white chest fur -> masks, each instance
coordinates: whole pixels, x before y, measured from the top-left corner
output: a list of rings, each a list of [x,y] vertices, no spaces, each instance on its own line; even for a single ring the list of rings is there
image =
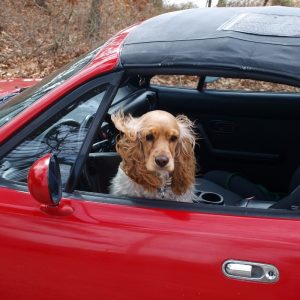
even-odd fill
[[[112,179],[110,189],[110,193],[114,195],[123,196],[154,199],[172,200],[173,201],[193,203],[194,193],[194,186],[190,187],[188,191],[184,194],[179,196],[174,194],[169,186],[163,187],[163,192],[158,190],[154,192],[150,192],[144,189],[144,187],[138,184],[125,174],[125,173],[119,166],[116,176]]]

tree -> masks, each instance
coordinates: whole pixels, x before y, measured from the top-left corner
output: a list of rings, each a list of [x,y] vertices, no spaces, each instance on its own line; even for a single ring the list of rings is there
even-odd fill
[[[293,6],[293,1],[291,0],[272,0],[272,5],[276,5],[287,6]]]
[[[35,0],[35,3],[39,6],[45,8],[47,8],[47,4],[46,4],[45,0]]]
[[[227,0],[219,0],[217,6],[220,7],[226,7],[227,5]]]
[[[102,0],[92,0],[90,8],[89,16],[88,21],[88,35],[91,37],[95,37],[99,34],[101,22],[100,9],[100,5],[102,4]]]

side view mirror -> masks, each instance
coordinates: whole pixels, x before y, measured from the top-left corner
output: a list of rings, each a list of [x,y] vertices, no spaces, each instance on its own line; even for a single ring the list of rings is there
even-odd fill
[[[28,185],[29,191],[33,198],[42,204],[53,207],[58,206],[60,202],[62,195],[62,187],[60,170],[58,161],[56,156],[52,154],[47,154],[36,161],[31,167],[28,174]]]

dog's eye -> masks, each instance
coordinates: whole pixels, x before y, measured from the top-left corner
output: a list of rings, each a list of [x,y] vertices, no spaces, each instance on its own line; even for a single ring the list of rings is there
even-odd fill
[[[177,136],[173,135],[170,137],[170,141],[173,142],[177,141]]]
[[[146,140],[149,141],[153,141],[154,139],[154,135],[152,134],[147,134],[146,136]]]

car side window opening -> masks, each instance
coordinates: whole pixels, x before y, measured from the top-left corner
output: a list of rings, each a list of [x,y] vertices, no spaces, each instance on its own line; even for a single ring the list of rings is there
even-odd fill
[[[63,186],[64,186],[68,178],[72,166],[75,161],[92,121],[93,117],[99,106],[105,94],[105,87],[101,86],[94,89],[80,97],[78,100],[62,110],[62,111],[31,134],[19,145],[0,160],[0,178],[20,182],[26,182],[28,171],[32,164],[39,158],[48,153],[52,153],[57,155],[60,166]]]
[[[255,92],[264,92],[275,93],[273,92],[282,93],[300,93],[300,88],[298,87],[288,85],[259,80],[256,80],[244,78],[229,78],[219,77],[205,76],[204,88],[208,90],[227,91]]]
[[[150,82],[150,86],[136,86],[132,89],[127,86],[120,88],[108,112],[105,120],[100,129],[100,141],[95,140],[88,158],[77,190],[86,191],[103,194],[108,194],[112,179],[116,174],[121,158],[116,152],[115,141],[118,132],[110,120],[111,114],[119,110],[137,117],[152,110],[166,110],[174,115],[185,114],[196,123],[195,129],[201,138],[198,142],[201,146],[196,148],[196,158],[202,171],[201,176],[197,176],[196,181],[202,183],[196,187],[202,186],[222,196],[225,206],[230,206],[260,208],[290,208],[290,204],[278,207],[277,203],[283,203],[294,189],[289,184],[293,177],[294,171],[299,164],[293,164],[287,160],[278,166],[278,160],[284,152],[289,157],[289,150],[277,142],[278,138],[287,139],[285,134],[281,136],[281,131],[274,130],[274,126],[288,130],[293,124],[288,120],[284,124],[279,120],[271,120],[257,116],[255,104],[253,100],[256,95],[244,97],[242,93],[231,94],[236,98],[229,100],[229,106],[234,105],[240,108],[233,116],[231,111],[218,106],[218,99],[226,94],[216,94],[215,98],[206,98],[207,94],[195,89],[186,93],[184,88],[174,89],[172,84],[169,88]],[[290,113],[281,110],[281,106],[286,104],[291,97],[287,97],[284,92],[276,94],[280,99],[272,108],[278,110],[278,114],[286,114]],[[231,191],[227,185],[241,187],[241,180],[245,187],[242,192],[251,185],[250,195],[239,194],[235,190]],[[244,120],[240,112],[244,107],[244,101],[251,108],[246,111],[256,122],[249,124],[247,116]],[[274,170],[278,168],[278,172],[270,174],[269,165],[260,162],[269,162]],[[266,107],[262,113],[268,115],[273,113]],[[255,169],[250,166],[249,161],[254,161]],[[213,110],[206,105],[212,101]],[[220,178],[224,185],[217,183],[216,179]],[[217,81],[219,77],[212,77],[211,82]],[[285,174],[284,183],[280,174]],[[219,158],[219,152],[223,155],[224,159]],[[264,132],[260,130],[261,126],[265,128]],[[241,161],[233,159],[241,157]],[[205,136],[201,130],[205,131]],[[254,193],[255,197],[250,197]]]
[[[258,162],[256,166],[261,172],[253,172],[246,162],[247,157],[254,158],[277,161],[277,154],[286,150],[277,143],[272,146],[273,127],[278,125],[276,120],[260,119],[253,111],[254,125],[248,126],[247,119],[243,120],[240,114],[234,115],[226,114],[226,110],[222,109],[222,118],[215,119],[219,109],[215,104],[213,111],[206,112],[208,102],[218,103],[219,93],[213,98],[206,98],[206,94],[196,89],[177,89],[153,85],[151,81],[149,86],[141,85],[130,77],[119,89],[111,104],[104,121],[99,127],[83,169],[76,190],[105,194],[109,193],[109,188],[112,179],[116,174],[121,158],[116,152],[115,143],[118,132],[111,121],[111,115],[119,110],[137,117],[156,109],[167,111],[174,115],[184,114],[196,123],[195,129],[202,138],[199,142],[201,151],[196,147],[196,158],[203,172],[196,180],[197,187],[212,181],[221,174],[226,186],[229,178],[231,184],[238,180],[245,180],[235,175],[240,170],[252,180],[273,192],[283,191],[286,196],[291,191],[286,188],[288,181],[283,185],[284,189],[277,190],[272,188],[279,186],[277,182],[281,177],[272,176],[272,181],[268,179],[268,168]],[[48,153],[53,153],[57,155],[61,170],[63,187],[65,186],[71,170],[87,134],[95,114],[106,92],[106,86],[102,85],[89,91],[80,97],[34,131],[16,147],[4,156],[0,161],[0,179],[22,182],[26,182],[29,168],[37,159]],[[256,199],[244,202],[248,197],[229,192],[227,186],[217,188],[209,183],[208,190],[212,188],[215,193],[223,197],[225,205],[245,207],[256,205],[253,200],[264,200],[269,197],[268,204],[262,208],[273,208],[278,199],[283,199],[284,195],[277,195],[261,190],[261,186],[255,186],[258,190]],[[211,152],[211,157],[218,153],[219,147],[223,148],[224,160],[218,160],[218,165],[206,152]],[[290,172],[288,178],[293,174],[289,169],[296,168],[288,160],[278,174],[283,173],[286,169]],[[238,93],[234,96],[245,101],[252,107],[254,98],[243,97],[242,93]],[[210,171],[227,169],[230,173],[214,173],[214,178],[206,177],[207,173],[212,176]],[[231,164],[227,163],[237,155],[243,155],[243,160],[241,164],[233,160]],[[263,126],[268,134],[267,139],[260,130],[255,130],[255,126]],[[276,108],[285,103],[286,97],[282,93],[282,101],[278,102]],[[237,101],[233,99],[231,104],[240,105],[241,101]],[[219,77],[207,78],[214,83]],[[283,126],[288,130],[290,125],[287,121]],[[205,139],[202,130],[210,134]],[[195,76],[195,81],[198,85],[199,77]],[[259,202],[257,207],[261,207],[263,203]],[[255,143],[257,138],[261,143]],[[279,136],[276,132],[276,141]],[[252,132],[250,136],[245,133]],[[269,114],[268,109],[264,113]],[[239,127],[239,131],[234,130]],[[197,185],[202,180],[201,185]]]
[[[192,89],[196,89],[198,85],[199,77],[200,76],[184,75],[156,75],[151,78],[150,83],[152,85],[162,86],[173,87],[187,88]]]

